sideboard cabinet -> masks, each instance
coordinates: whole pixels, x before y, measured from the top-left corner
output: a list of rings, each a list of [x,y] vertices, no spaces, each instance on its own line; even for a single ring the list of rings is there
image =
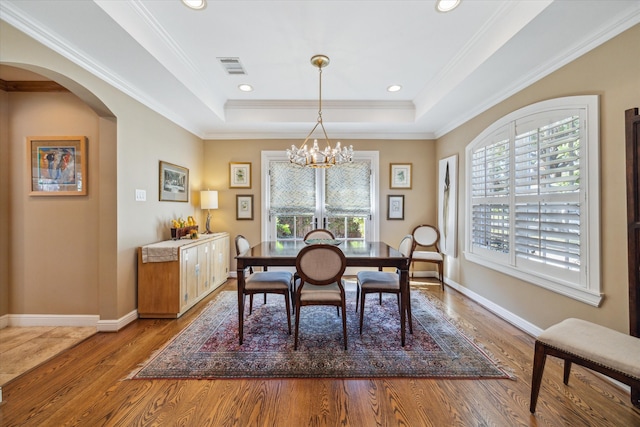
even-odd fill
[[[142,318],[177,318],[192,307],[227,280],[229,271],[229,233],[215,233],[210,235],[203,235],[198,239],[185,239],[160,242],[138,248],[138,315]]]

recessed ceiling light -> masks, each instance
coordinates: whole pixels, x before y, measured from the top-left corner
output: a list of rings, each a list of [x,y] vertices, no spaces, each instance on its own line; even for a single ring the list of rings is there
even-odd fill
[[[459,4],[461,0],[437,0],[436,5],[436,9],[441,12],[448,12],[456,8]]]
[[[392,85],[387,88],[388,93],[389,92],[396,92],[401,90],[402,88],[402,86],[400,85]]]
[[[198,10],[203,9],[206,7],[206,0],[182,0],[183,3],[188,7],[192,9]]]
[[[244,92],[249,92],[253,91],[253,87],[251,85],[247,84],[240,84],[238,87],[238,89]]]

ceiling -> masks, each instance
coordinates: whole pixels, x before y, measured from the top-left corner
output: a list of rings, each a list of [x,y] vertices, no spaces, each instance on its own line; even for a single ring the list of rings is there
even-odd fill
[[[178,0],[86,1],[1,0],[0,18],[196,135],[208,139],[273,138],[304,138],[318,116],[318,69],[310,64],[311,55],[326,54],[331,60],[322,75],[322,117],[331,139],[391,138],[402,139],[435,139],[625,30],[640,22],[640,0],[547,0],[525,1],[495,0],[463,0],[458,8],[446,14],[435,11],[435,0],[405,1],[326,1],[298,0],[228,1],[210,0],[203,10],[190,10]],[[219,58],[238,58],[246,75],[229,75]],[[254,86],[252,93],[240,92],[238,85],[244,83]],[[392,94],[385,89],[392,84],[403,85],[401,90]]]

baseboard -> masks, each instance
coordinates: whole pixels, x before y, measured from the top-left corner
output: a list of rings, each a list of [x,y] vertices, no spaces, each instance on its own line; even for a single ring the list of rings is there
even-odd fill
[[[447,285],[461,293],[499,317],[521,330],[536,338],[543,330],[543,329],[531,323],[509,311],[500,306],[454,281],[446,277],[443,279]]]
[[[119,319],[111,320],[100,320],[99,315],[75,315],[23,314],[7,315],[0,317],[0,328],[9,326],[16,327],[33,327],[42,326],[55,327],[59,326],[80,327],[96,327],[98,332],[115,332],[124,327],[138,318],[137,310],[134,310]]]
[[[41,314],[13,314],[7,316],[9,317],[8,326],[19,327],[50,326],[92,327],[96,327],[99,320],[99,315],[63,315]]]
[[[5,328],[9,326],[9,315],[2,315],[4,316],[0,316],[0,329]]]
[[[138,314],[136,309],[132,311],[119,319],[111,320],[99,320],[96,325],[99,332],[116,332],[126,326],[130,323],[138,319]]]
[[[535,338],[541,333],[544,329],[532,324],[524,319],[516,315],[487,299],[452,280],[445,277],[444,280],[447,285],[461,293],[512,325]],[[630,387],[612,378],[594,371],[590,371],[596,375],[612,383],[616,386],[625,391],[630,393]]]

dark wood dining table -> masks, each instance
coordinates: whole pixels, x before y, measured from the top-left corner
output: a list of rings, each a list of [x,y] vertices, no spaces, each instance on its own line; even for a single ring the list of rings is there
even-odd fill
[[[383,242],[351,241],[343,241],[339,246],[345,255],[347,266],[366,267],[395,267],[400,271],[401,303],[401,345],[405,346],[405,326],[407,314],[407,307],[410,302],[409,269],[409,259],[403,255],[396,249]],[[275,267],[295,267],[298,252],[307,245],[304,241],[264,241],[252,247],[244,253],[235,257],[237,261],[237,272],[239,331],[239,343],[243,343],[244,292],[245,280],[245,269],[258,266]]]

